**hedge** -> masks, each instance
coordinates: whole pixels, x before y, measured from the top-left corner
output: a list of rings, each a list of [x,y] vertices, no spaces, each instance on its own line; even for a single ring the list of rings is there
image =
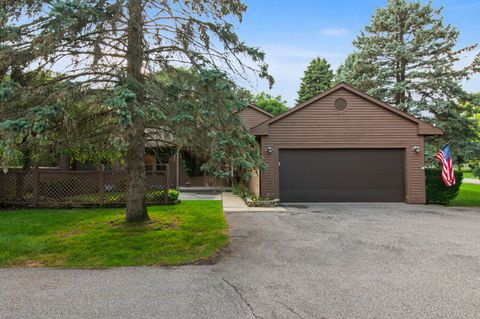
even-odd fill
[[[456,182],[456,184],[450,187],[446,186],[441,176],[441,169],[435,168],[425,168],[426,184],[426,188],[427,204],[437,204],[446,205],[453,199],[458,195],[463,178],[463,173],[460,171],[454,171]]]

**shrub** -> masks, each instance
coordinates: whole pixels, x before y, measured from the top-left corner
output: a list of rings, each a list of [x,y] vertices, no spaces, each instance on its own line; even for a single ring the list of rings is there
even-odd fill
[[[248,187],[243,184],[240,183],[238,184],[233,185],[232,189],[232,193],[239,196],[244,199],[253,197],[253,193],[248,189]]]
[[[171,203],[177,201],[179,197],[180,192],[176,190],[172,189],[169,189],[168,192],[168,201]]]
[[[446,205],[453,199],[458,195],[459,191],[463,178],[463,173],[459,171],[455,171],[456,184],[450,187],[446,186],[441,176],[441,169],[435,168],[429,168],[425,170],[426,182],[426,186],[427,204],[437,204]]]
[[[147,192],[147,197],[150,199],[148,200],[157,201],[163,201],[165,192],[163,191],[158,191],[151,193]],[[178,200],[180,192],[174,189],[169,189],[167,195],[168,199],[168,203],[173,203]]]

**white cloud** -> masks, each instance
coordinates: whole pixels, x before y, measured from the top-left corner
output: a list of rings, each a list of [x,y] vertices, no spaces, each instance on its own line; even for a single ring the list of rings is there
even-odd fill
[[[337,28],[334,27],[330,28],[325,28],[320,30],[320,33],[323,35],[334,37],[342,37],[347,35],[348,34],[348,30],[344,28]]]

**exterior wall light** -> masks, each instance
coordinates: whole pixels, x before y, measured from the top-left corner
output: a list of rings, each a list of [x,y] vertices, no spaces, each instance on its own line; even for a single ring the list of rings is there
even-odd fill
[[[418,152],[419,154],[421,150],[420,146],[414,146],[413,148],[414,152],[418,154]]]
[[[270,155],[271,154],[273,153],[273,147],[271,146],[267,146],[267,151]]]

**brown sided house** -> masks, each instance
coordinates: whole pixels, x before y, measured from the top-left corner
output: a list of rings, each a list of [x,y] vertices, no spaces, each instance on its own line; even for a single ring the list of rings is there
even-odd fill
[[[169,170],[169,184],[170,188],[196,187],[228,186],[229,181],[220,181],[207,175],[200,169],[204,161],[193,154],[186,152],[177,152],[172,136],[166,137],[164,133],[156,131],[151,131],[146,134],[152,138],[146,145],[148,153],[145,158],[145,161],[147,170],[154,170],[160,167],[164,164],[168,164]],[[273,118],[273,115],[253,105],[249,105],[238,113],[243,122],[244,126],[249,129]],[[185,167],[189,166],[188,173]],[[171,141],[171,143],[166,143],[163,141]]]
[[[273,118],[274,116],[268,112],[254,105],[250,104],[248,107],[243,110],[239,112],[239,115],[242,119],[246,128],[250,129],[256,126]]]
[[[392,202],[425,203],[424,148],[424,140],[426,136],[442,135],[441,130],[382,102],[346,84],[339,84],[330,90],[252,128],[251,132],[256,136],[261,146],[261,150],[268,167],[252,180],[251,189],[260,195],[278,198],[284,202]]]

